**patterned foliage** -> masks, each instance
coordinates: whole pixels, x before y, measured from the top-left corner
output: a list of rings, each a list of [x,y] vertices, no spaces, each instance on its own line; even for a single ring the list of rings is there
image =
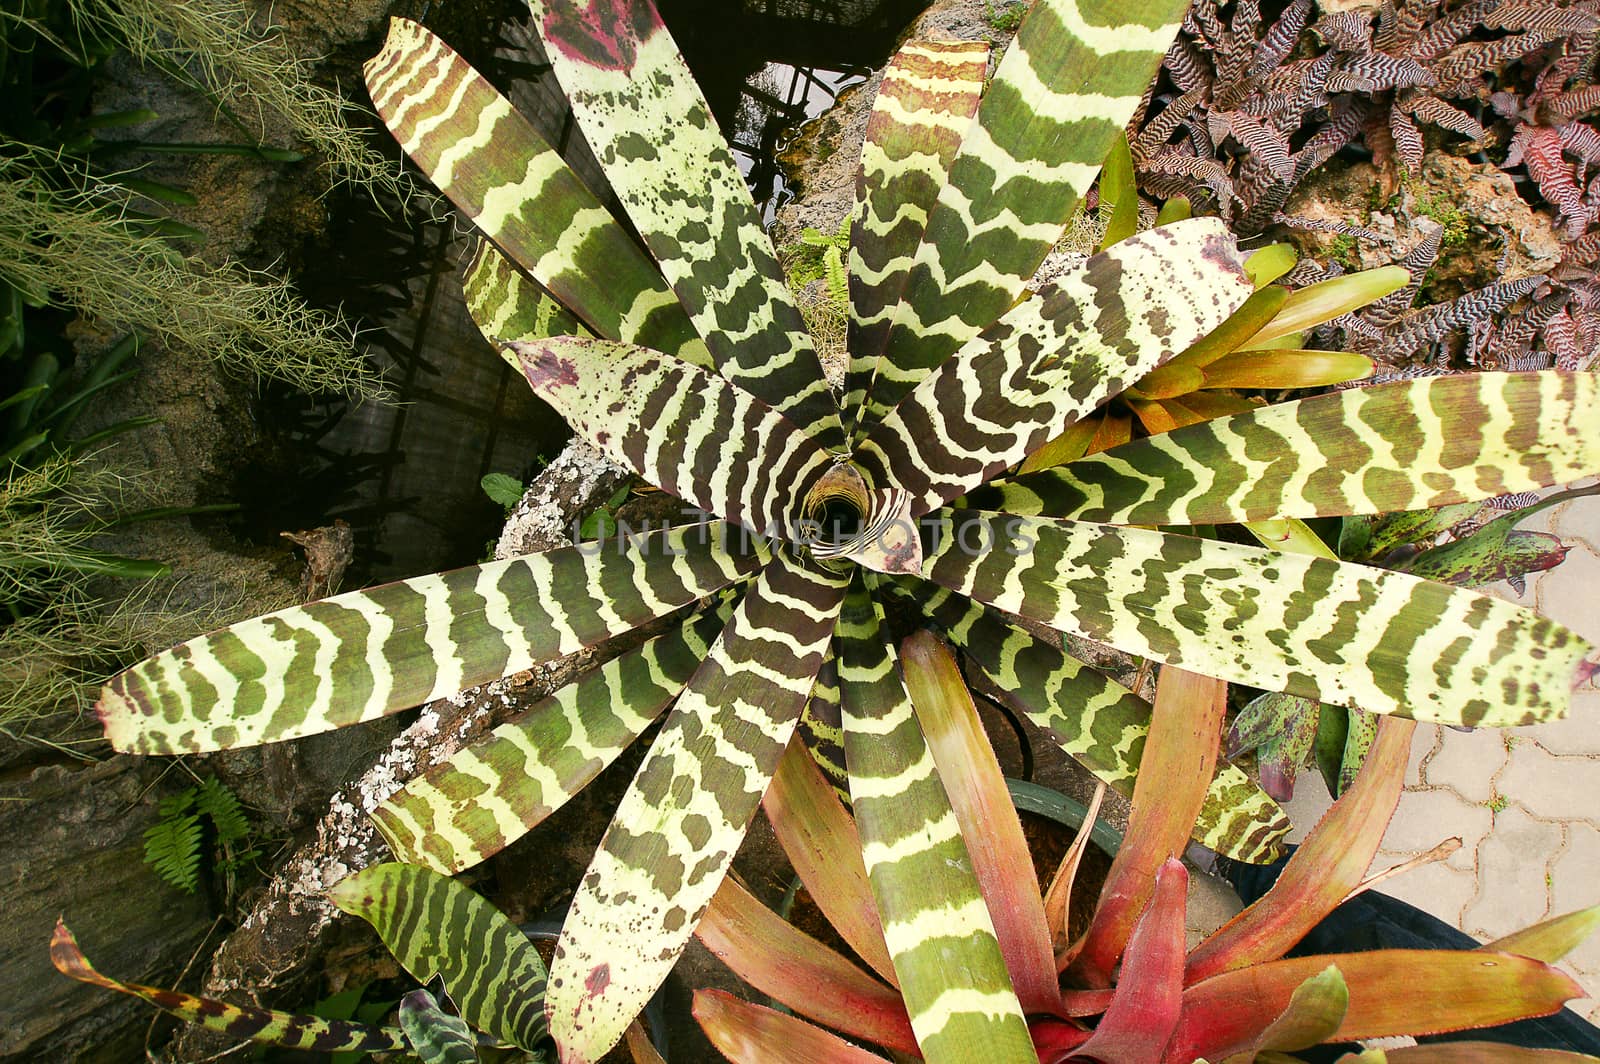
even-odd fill
[[[366,65],[367,82],[375,107],[391,129],[407,131],[401,146],[465,215],[513,261],[600,336],[614,338],[627,337],[694,362],[709,364],[710,357],[686,314],[654,266],[551,147],[492,86],[440,40],[415,23],[396,18],[383,51]],[[449,100],[448,123],[437,106]]]
[[[1125,121],[1133,112],[1160,57],[1171,40],[1185,0],[1145,0],[1137,5],[1113,0],[1040,0],[1031,10],[995,72],[977,114],[954,159],[915,254],[902,267],[907,274],[861,422],[882,418],[928,373],[1010,308],[1056,241]]]
[[[1032,1044],[958,825],[901,677],[893,648],[884,641],[882,609],[859,580],[852,588],[839,621],[837,638],[850,791],[862,841],[863,855],[883,923],[883,933],[922,1055],[929,1061],[965,1062],[987,1053],[1000,1060],[1026,1059]]]
[[[531,0],[530,11],[546,42],[548,58],[611,184],[724,375],[734,384],[767,403],[824,446],[842,443],[838,413],[801,317],[741,175],[696,83],[652,5],[601,3],[581,15],[565,4]],[[671,116],[671,130],[662,129],[662,116]],[[639,335],[634,342],[662,348]]]
[[[144,753],[194,752],[298,737],[396,712],[579,650],[695,601],[757,570],[763,559],[741,538],[716,524],[653,534],[640,550],[625,553],[574,547],[398,582],[279,611],[186,643],[123,672],[107,686],[97,707],[109,741],[122,750]]]
[[[1310,26],[1311,0],[1293,0],[1267,25],[1258,3],[1234,3],[1224,16],[1220,0],[1196,0],[1164,64],[1174,88],[1157,95],[1137,118],[1133,146],[1144,190],[1162,199],[1178,195],[1212,199],[1239,232],[1255,232],[1276,221],[1297,184],[1344,146],[1361,137],[1380,165],[1415,172],[1422,161],[1425,125],[1478,141],[1488,134],[1470,105],[1487,94],[1490,73],[1563,37],[1591,32],[1600,20],[1579,1],[1560,11],[1551,6],[1564,0],[1481,0],[1453,5],[1442,0],[1390,0],[1382,5],[1325,11]]]
[[[329,894],[339,907],[370,922],[401,965],[422,984],[439,979],[462,1019],[475,1028],[508,1044],[533,1051],[547,1032],[543,1006],[547,973],[538,952],[516,925],[484,899],[454,880],[423,868],[396,863],[374,865],[340,881]]]
[[[1130,528],[952,510],[937,530],[939,545],[928,555],[926,575],[933,582],[1058,629],[1234,682],[1382,713],[1475,726],[1506,726],[1536,722],[1569,700],[1573,678],[1590,645],[1566,629],[1506,602],[1406,576],[1298,555]],[[1269,659],[1259,651],[1264,644],[1277,648]]]
[[[1239,255],[1216,222],[1195,219],[1121,242],[1032,298],[1023,289],[1129,117],[1175,32],[1183,0],[1038,0],[980,99],[982,48],[915,44],[897,59],[868,128],[860,185],[850,394],[842,411],[828,389],[755,212],[698,91],[648,0],[537,0],[533,19],[575,113],[654,264],[635,251],[548,147],[439,41],[402,21],[368,72],[380,110],[410,154],[481,227],[487,242],[468,272],[469,309],[581,436],[718,522],[566,549],[334,598],[217,632],[139,665],[108,687],[101,710],[118,748],[155,752],[278,739],[368,718],[562,655],[671,614],[664,634],[578,680],[398,794],[375,815],[398,852],[449,871],[492,853],[548,815],[664,710],[668,714],[577,893],[551,968],[546,1010],[564,1062],[596,1061],[608,1052],[676,960],[714,895],[791,737],[798,731],[851,794],[885,939],[920,1048],[928,1059],[1028,1058],[1033,1049],[990,920],[962,858],[966,848],[896,666],[881,604],[891,593],[927,607],[1018,706],[1110,784],[1126,789],[1148,732],[1148,711],[1131,693],[989,612],[992,605],[1139,655],[1250,684],[1452,722],[1559,715],[1582,641],[1523,610],[1405,576],[1156,530],[1114,527],[1112,511],[1035,518],[971,510],[984,491],[1021,501],[1047,494],[1037,479],[981,486],[1229,318],[1254,289]],[[1600,443],[1572,417],[1585,386],[1554,372],[1458,392],[1406,392],[1269,409],[1145,444],[1149,475],[1106,462],[1068,465],[1048,489],[1182,526],[1209,508],[1224,522],[1298,513],[1356,513],[1448,495],[1475,498],[1600,468]],[[1274,804],[1228,767],[1211,786],[1198,829],[1203,840],[1245,860],[1272,856],[1285,825]],[[1369,416],[1411,412],[1391,439]],[[427,919],[461,921],[464,908],[438,902]]]
[[[70,930],[59,921],[50,940],[51,961],[59,972],[78,981],[136,996],[178,1018],[231,1036],[289,1048],[328,1052],[372,1052],[404,1049],[404,1037],[399,1030],[241,1005],[118,980],[99,973],[83,954]]]

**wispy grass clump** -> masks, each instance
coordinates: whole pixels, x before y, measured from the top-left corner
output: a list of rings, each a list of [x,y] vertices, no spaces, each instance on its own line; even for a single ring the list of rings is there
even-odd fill
[[[10,464],[0,482],[0,604],[6,615],[0,625],[0,735],[56,745],[55,739],[91,705],[107,675],[150,652],[226,622],[241,611],[238,604],[212,604],[199,609],[172,606],[173,584],[130,580],[127,594],[111,604],[99,601],[89,587],[100,573],[91,541],[104,527],[102,516],[120,506],[128,481],[89,458],[57,455],[30,468]]]
[[[234,369],[286,382],[310,393],[345,393],[369,398],[383,396],[385,388],[356,349],[351,327],[340,315],[312,308],[294,295],[286,280],[231,264],[218,267],[181,255],[165,240],[139,228],[122,215],[126,202],[114,188],[61,191],[52,187],[24,160],[0,161],[0,276],[21,290],[73,308],[93,319],[213,356]]]
[[[213,98],[236,120],[254,124],[251,135],[264,139],[270,115],[288,122],[298,138],[325,158],[339,177],[370,189],[375,197],[405,200],[417,190],[396,162],[375,152],[365,135],[345,121],[352,104],[311,80],[316,59],[294,55],[274,27],[260,28],[243,0],[67,0],[79,29],[111,36],[141,62],[154,65]]]

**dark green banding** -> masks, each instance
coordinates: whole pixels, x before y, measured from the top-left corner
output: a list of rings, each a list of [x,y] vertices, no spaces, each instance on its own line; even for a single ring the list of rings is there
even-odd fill
[[[1498,704],[1473,723],[1508,726],[1561,716],[1568,708],[1570,686],[1589,645],[1577,636],[1519,606],[1398,573],[1323,559],[1140,529],[961,510],[942,511],[936,546],[927,556],[924,574],[930,581],[1007,611],[1131,653],[1238,683],[1339,705],[1457,725],[1479,715],[1483,698],[1498,696]]]
[[[365,66],[366,80],[376,109],[412,160],[492,241],[599,336],[643,344],[697,362],[710,360],[694,327],[651,262],[543,138],[492,86],[431,32],[414,22],[393,18],[384,49]]]
[[[963,503],[973,508],[1119,524],[1192,525],[1379,513],[1439,507],[1541,488],[1586,476],[1600,468],[1600,379],[1593,373],[1548,372],[1467,374],[1374,385],[1223,417],[1135,441],[1061,466],[975,488]],[[1531,422],[1542,427],[1535,439],[1525,427]]]
[[[109,740],[120,751],[147,753],[197,752],[301,736],[399,711],[574,652],[686,605],[752,574],[762,565],[764,546],[719,523],[648,534],[625,550],[620,543],[584,545],[447,572],[346,594],[248,620],[155,656],[118,675],[103,690],[98,707]]]

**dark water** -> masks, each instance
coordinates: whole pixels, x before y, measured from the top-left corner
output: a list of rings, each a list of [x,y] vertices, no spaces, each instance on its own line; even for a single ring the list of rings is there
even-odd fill
[[[366,329],[363,338],[400,398],[393,406],[277,396],[264,405],[268,427],[284,444],[277,462],[237,486],[236,497],[252,501],[235,531],[264,544],[276,543],[278,531],[314,527],[342,517],[356,529],[356,561],[344,584],[348,588],[471,563],[485,557],[503,514],[478,488],[482,475],[495,471],[526,480],[566,442],[563,421],[535,398],[476,332],[462,303],[457,270],[470,246],[466,224],[349,193],[331,197],[325,238],[300,255],[299,287],[314,303],[339,306]],[[767,218],[788,193],[773,158],[789,129],[828,108],[836,94],[885,60],[898,35],[922,5],[918,0],[812,3],[663,0],[662,13],[693,69]],[[458,50],[528,114],[593,188],[604,184],[555,83],[521,23],[522,3],[402,3],[395,13],[421,20]],[[381,42],[373,39],[351,58],[374,54]]]

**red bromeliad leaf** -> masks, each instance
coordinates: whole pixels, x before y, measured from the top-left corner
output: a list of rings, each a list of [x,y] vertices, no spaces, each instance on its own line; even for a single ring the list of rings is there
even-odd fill
[[[882,1058],[802,1020],[747,1002],[723,991],[699,990],[694,993],[693,1014],[713,1045],[734,1064],[883,1064]]]
[[[901,1052],[917,1053],[917,1045],[903,1001],[897,991],[878,982],[848,960],[786,922],[729,878],[724,880],[695,933],[708,949],[753,987],[801,1013],[844,1032]]]
[[[1226,683],[1167,665],[1160,672],[1151,722],[1134,791],[1126,838],[1109,872],[1092,925],[1079,946],[1069,973],[1081,986],[1101,987],[1110,985],[1110,977],[1135,922],[1153,890],[1158,870],[1168,859],[1183,852],[1213,776],[1225,706]]]
[[[1103,1062],[1107,1064],[1158,1064],[1166,1058],[1164,1052],[1177,1026],[1182,1000],[1183,959],[1185,950],[1185,905],[1188,881],[1187,871],[1179,859],[1169,858],[1158,873],[1153,897],[1130,937],[1114,997],[1091,1037],[1066,1059]]]
[[[898,985],[861,853],[861,844],[855,824],[798,736],[792,740],[763,799],[763,807],[785,853],[819,909],[860,958],[892,985]]]
[[[904,640],[901,650],[906,687],[969,853],[1013,986],[1025,1013],[1058,1012],[1061,1001],[1053,949],[1027,843],[1001,771],[950,649],[929,632],[921,631]]]
[[[1074,1023],[1042,1016],[1029,1022],[1029,1029],[1040,1064],[1052,1064],[1069,1059],[1074,1051],[1090,1037],[1091,1031]]]
[[[1260,1031],[1285,1012],[1297,987],[1332,964],[1338,967],[1349,989],[1349,1009],[1331,1040],[1344,1041],[1407,1034],[1442,1033],[1553,1013],[1565,1002],[1584,993],[1571,978],[1540,961],[1498,953],[1439,950],[1386,950],[1363,953],[1303,957],[1273,961],[1227,972],[1188,987],[1183,993],[1183,1013],[1168,1053],[1172,1060],[1218,1059],[1250,1048]]]
[[[1330,964],[1320,972],[1308,978],[1296,988],[1285,1011],[1265,1029],[1255,1042],[1253,1051],[1299,1051],[1326,1041],[1338,1030],[1348,1010],[1349,990],[1337,966]]]
[[[1270,891],[1199,945],[1189,957],[1185,982],[1193,984],[1221,972],[1280,957],[1351,893],[1369,866],[1398,803],[1415,723],[1401,718],[1385,717],[1355,784],[1338,800],[1292,857]]]

